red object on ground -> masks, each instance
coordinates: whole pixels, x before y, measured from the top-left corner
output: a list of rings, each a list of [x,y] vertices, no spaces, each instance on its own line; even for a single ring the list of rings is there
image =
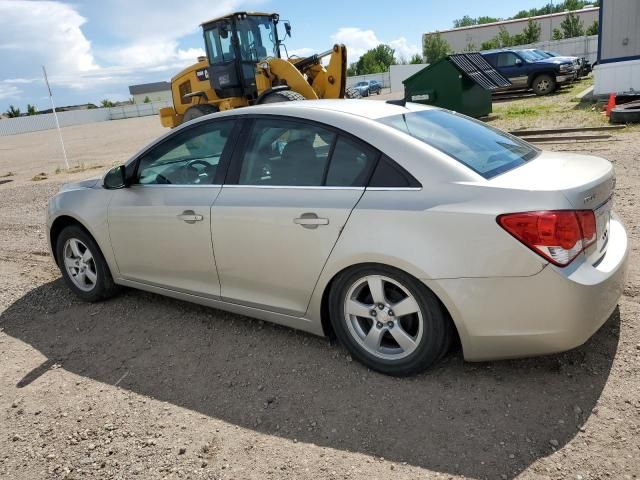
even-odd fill
[[[609,96],[609,98],[608,103],[606,109],[606,116],[610,118],[611,112],[611,111],[616,105],[616,95],[612,93]]]

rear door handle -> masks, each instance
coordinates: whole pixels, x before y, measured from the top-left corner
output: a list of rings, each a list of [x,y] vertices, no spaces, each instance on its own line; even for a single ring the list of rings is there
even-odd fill
[[[312,229],[316,229],[320,225],[329,225],[329,218],[320,218],[314,213],[303,213],[300,217],[294,218],[293,222],[305,228]]]
[[[185,210],[181,214],[177,215],[178,219],[179,219],[187,223],[192,224],[198,221],[202,221],[203,220],[203,216],[199,214],[197,214],[192,210]]]

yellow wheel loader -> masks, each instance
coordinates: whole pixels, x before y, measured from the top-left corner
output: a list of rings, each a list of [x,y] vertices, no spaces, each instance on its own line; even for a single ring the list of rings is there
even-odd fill
[[[309,99],[359,98],[360,94],[354,89],[346,88],[347,53],[345,45],[335,44],[331,50],[304,58],[282,58],[282,49],[286,54],[286,48],[278,36],[279,14],[237,12],[202,24],[207,56],[198,58],[198,62],[177,74],[171,81],[173,107],[160,109],[161,125],[173,128],[187,121],[209,113],[252,105]],[[285,36],[291,36],[291,27],[288,22],[284,22]],[[330,57],[326,67],[321,64],[324,57]]]

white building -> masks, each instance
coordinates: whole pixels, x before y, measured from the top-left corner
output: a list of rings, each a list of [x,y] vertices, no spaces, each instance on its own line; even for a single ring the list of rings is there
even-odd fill
[[[147,96],[151,102],[172,102],[171,87],[171,83],[165,81],[163,82],[158,82],[143,84],[129,86],[129,91],[134,100],[135,105],[136,104],[144,103]]]
[[[439,31],[441,37],[449,43],[455,52],[460,52],[472,50],[480,50],[481,44],[494,38],[500,32],[500,27],[504,27],[511,35],[521,34],[528,22],[528,18],[516,19]],[[541,28],[540,41],[552,40],[554,28],[561,30],[561,24],[565,19],[568,12],[561,12],[552,14],[530,17],[539,24]],[[572,12],[579,17],[584,26],[585,30],[599,17],[599,7],[588,7]],[[436,32],[423,33],[423,44],[426,37]]]
[[[601,0],[600,25],[598,53],[598,64],[594,70],[595,79],[594,94],[599,95],[605,95],[611,93],[640,92],[640,0]]]

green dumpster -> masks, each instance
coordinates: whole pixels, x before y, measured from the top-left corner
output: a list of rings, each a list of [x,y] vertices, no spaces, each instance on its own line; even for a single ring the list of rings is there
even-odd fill
[[[492,112],[492,91],[498,88],[509,86],[510,82],[498,72],[478,53],[468,53],[450,55],[426,67],[403,81],[405,92],[405,101],[432,105],[456,111],[475,118],[486,116]]]

